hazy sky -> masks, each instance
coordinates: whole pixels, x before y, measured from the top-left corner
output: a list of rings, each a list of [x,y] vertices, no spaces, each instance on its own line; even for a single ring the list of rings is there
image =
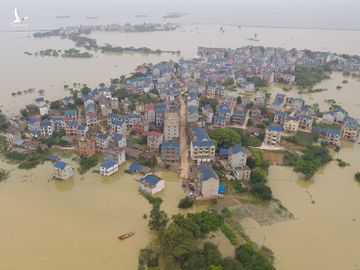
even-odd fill
[[[360,22],[358,15],[360,8],[360,0],[215,0],[102,0],[0,0],[0,24],[8,23],[13,17],[13,8],[18,7],[25,16],[32,17],[32,21],[36,24],[52,18],[56,15],[68,14],[74,16],[98,16],[107,21],[115,21],[124,19],[131,15],[137,14],[162,15],[167,12],[177,11],[190,13],[181,19],[187,22],[207,22],[253,24],[280,25],[301,26],[327,26],[331,24],[335,27],[352,27],[360,28]]]

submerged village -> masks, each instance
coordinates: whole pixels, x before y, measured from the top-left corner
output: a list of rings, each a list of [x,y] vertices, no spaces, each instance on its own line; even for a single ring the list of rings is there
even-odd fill
[[[272,193],[266,183],[269,164],[281,164],[293,167],[295,171],[303,174],[306,179],[311,178],[320,167],[331,160],[331,152],[340,150],[343,140],[357,142],[360,130],[358,120],[333,100],[328,101],[329,107],[328,111],[320,111],[318,104],[308,104],[300,97],[290,97],[285,94],[294,87],[306,92],[323,91],[313,88],[317,82],[327,79],[330,72],[342,72],[358,76],[360,69],[360,57],[303,50],[247,46],[235,49],[199,47],[198,58],[143,65],[138,67],[131,76],[111,79],[108,85],[103,84],[94,90],[82,84],[77,90],[65,85],[70,94],[59,100],[48,102],[44,96],[37,97],[33,103],[21,110],[21,114],[8,120],[3,116],[4,154],[9,161],[19,163],[19,168],[30,169],[48,160],[53,162],[53,171],[45,172],[56,179],[66,181],[76,173],[71,164],[63,160],[56,150],[71,151],[79,156],[79,174],[91,170],[106,177],[117,173],[122,165],[126,164],[126,172],[138,175],[138,187],[153,206],[150,229],[164,228],[170,220],[159,212],[159,204],[153,195],[166,189],[166,180],[154,173],[154,167],[179,172],[179,183],[184,189],[184,198],[178,206],[185,209],[198,201],[212,201],[229,196],[247,196],[260,203],[273,200]],[[264,251],[256,251],[246,245],[237,257],[249,270],[261,263],[267,269],[274,269]],[[201,269],[188,267],[182,257],[168,246],[173,259],[185,269]],[[253,253],[260,259],[248,266],[238,258]],[[286,92],[274,93],[267,90],[268,84],[280,84]],[[239,244],[229,226],[221,228],[230,241]],[[346,162],[338,160],[340,166],[346,166]],[[150,255],[143,254],[149,264]],[[210,268],[215,269],[243,269],[239,268]],[[212,229],[204,230],[204,234],[218,227]]]

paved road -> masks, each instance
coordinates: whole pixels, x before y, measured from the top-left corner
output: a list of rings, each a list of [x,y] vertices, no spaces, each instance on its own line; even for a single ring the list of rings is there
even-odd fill
[[[181,97],[180,105],[180,147],[181,167],[180,178],[183,180],[188,180],[189,172],[189,151],[187,143],[186,124],[186,95],[185,97]]]

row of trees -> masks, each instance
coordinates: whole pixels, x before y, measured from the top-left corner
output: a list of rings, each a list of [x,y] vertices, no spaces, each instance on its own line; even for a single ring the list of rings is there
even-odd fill
[[[326,147],[318,146],[311,146],[304,150],[301,154],[297,152],[287,151],[284,156],[285,165],[294,167],[294,171],[304,174],[305,179],[310,179],[320,167],[324,165],[332,160],[329,151]]]

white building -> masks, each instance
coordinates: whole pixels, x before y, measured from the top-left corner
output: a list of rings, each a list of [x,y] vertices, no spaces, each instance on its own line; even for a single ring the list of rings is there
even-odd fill
[[[100,170],[100,174],[105,176],[109,176],[113,174],[118,171],[118,168],[119,166],[117,162],[113,160],[109,160],[105,162],[104,162],[99,165]]]
[[[139,179],[139,187],[140,189],[149,193],[152,195],[161,191],[165,188],[165,180],[163,180],[156,176],[150,173],[149,173]]]

